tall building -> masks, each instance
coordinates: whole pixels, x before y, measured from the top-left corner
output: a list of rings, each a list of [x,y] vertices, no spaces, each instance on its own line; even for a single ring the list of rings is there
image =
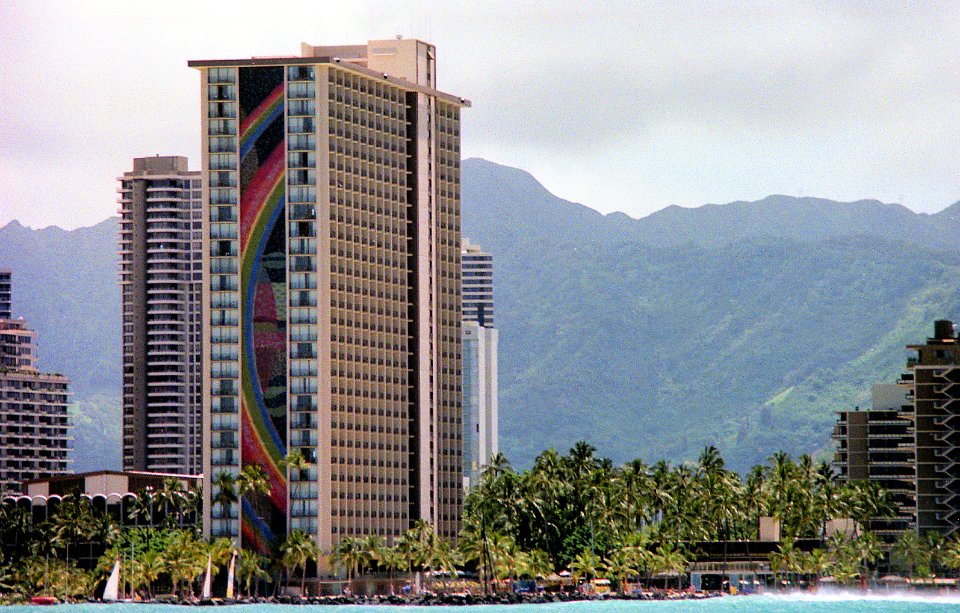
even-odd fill
[[[912,414],[912,403],[906,389],[896,384],[879,384],[872,388],[872,409],[841,412],[833,434],[838,446],[835,463],[842,479],[849,482],[866,481],[876,482],[888,492],[895,512],[893,517],[871,518],[869,529],[887,543],[893,543],[903,532],[916,528],[915,453],[913,423],[908,417]]]
[[[35,334],[22,319],[15,320],[0,317],[0,493],[20,493],[23,481],[66,473],[69,464],[70,428],[68,413],[69,379],[59,374],[47,374],[37,371]],[[8,316],[11,300],[9,290],[5,293]],[[5,270],[9,288],[10,272]]]
[[[460,221],[460,111],[468,102],[436,90],[436,48],[419,40],[379,40],[363,45],[301,48],[301,56],[189,62],[201,74],[205,265],[208,274],[204,287],[204,473],[212,479],[205,491],[205,531],[240,538],[242,546],[264,551],[295,528],[313,535],[325,552],[342,538],[377,534],[390,541],[420,519],[431,522],[440,536],[453,537],[459,529],[462,492]],[[249,494],[240,504],[215,503],[223,474],[235,475],[246,465],[263,465],[271,479],[270,495]],[[304,456],[304,467],[283,460]]]
[[[922,533],[934,531],[947,535],[952,534],[960,524],[960,351],[951,321],[937,320],[934,327],[934,334],[925,344],[907,346],[917,354],[907,360],[908,372],[902,376],[901,383],[907,390],[913,406],[912,415],[916,461],[916,527]]]
[[[201,230],[201,172],[188,170],[187,158],[178,156],[135,157],[132,169],[118,178],[120,279],[122,298],[123,350],[123,470],[194,474],[202,471],[201,334],[202,249]]]
[[[464,486],[468,489],[478,483],[483,469],[498,452],[498,332],[494,325],[493,278],[493,256],[464,238],[461,254],[462,268],[463,315],[463,420],[464,424],[463,443]]]
[[[0,319],[4,319],[8,320],[12,318],[12,272],[8,269],[0,269]]]
[[[885,398],[870,412],[842,412],[834,433],[838,443],[837,466],[849,480],[869,479],[878,482],[889,490],[898,514],[880,527],[891,537],[907,529],[951,535],[960,525],[960,349],[951,320],[937,320],[934,326],[934,336],[927,339],[925,344],[907,346],[917,354],[907,359],[907,370],[898,383],[900,393],[890,392],[890,386],[878,386]]]
[[[471,244],[468,239],[464,239],[461,253],[462,267],[463,320],[478,323],[481,327],[494,328],[493,271],[493,258],[491,254],[484,252],[479,245]]]

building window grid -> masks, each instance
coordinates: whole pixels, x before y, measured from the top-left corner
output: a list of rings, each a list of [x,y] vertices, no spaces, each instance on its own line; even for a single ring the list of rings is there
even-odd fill
[[[287,196],[286,219],[289,229],[287,244],[288,286],[288,395],[288,449],[300,449],[307,457],[315,456],[318,442],[317,320],[318,314],[316,256],[316,135],[314,66],[287,66],[287,100],[285,105],[287,138],[286,192]],[[317,534],[318,496],[318,474],[315,466],[301,474],[290,474],[290,529],[300,529],[312,534]]]
[[[210,68],[208,72],[208,134],[210,211],[209,237],[212,248],[210,255],[211,292],[210,296],[211,320],[208,327],[211,343],[211,472],[215,475],[225,471],[235,474],[239,472],[239,335],[236,327],[239,323],[238,248],[239,250],[236,132],[236,70],[232,68]],[[238,508],[212,510],[212,528],[214,536],[236,536],[239,532],[239,522],[235,519],[225,522],[221,519],[225,513],[232,518],[238,517]]]
[[[405,175],[402,140],[374,134],[372,127],[386,123],[368,110],[389,106],[361,93],[356,77],[347,76],[345,81],[353,91],[334,90],[330,97],[364,108],[335,107],[332,114],[337,118],[364,126],[356,130],[338,123],[331,130],[331,185],[332,285],[333,357],[341,357],[334,371],[347,376],[334,377],[333,442],[342,465],[361,466],[359,479],[350,481],[334,466],[334,516],[347,517],[342,527],[333,526],[335,533],[359,533],[361,518],[378,518],[378,533],[397,533],[405,525],[407,496],[395,492],[382,501],[371,495],[371,483],[377,483],[373,471],[390,474],[385,481],[407,486],[405,452],[398,444],[363,445],[357,432],[401,432],[405,426],[399,406],[405,405],[405,390],[398,375],[404,348],[398,339],[375,346],[368,331],[389,329],[406,330],[402,321],[390,321],[391,316],[405,321],[405,308],[387,307],[387,300],[405,300],[405,271],[390,250],[405,249],[405,211],[394,204],[406,196],[401,182]],[[397,153],[392,159],[393,172],[370,171],[386,157],[378,147],[389,147]],[[381,395],[372,394],[372,381],[393,383],[396,389]],[[406,116],[400,95],[390,113],[397,118]],[[385,227],[394,236],[383,244],[371,244]],[[360,341],[347,347],[347,338]],[[356,382],[365,369],[369,376]],[[343,316],[344,311],[357,313],[349,318]]]

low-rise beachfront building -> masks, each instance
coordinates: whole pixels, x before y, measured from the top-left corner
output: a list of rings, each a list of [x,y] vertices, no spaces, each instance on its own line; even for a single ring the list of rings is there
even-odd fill
[[[16,489],[22,493],[7,493],[0,498],[0,504],[24,509],[34,526],[40,525],[53,515],[65,498],[77,496],[88,501],[96,514],[109,514],[116,524],[125,527],[174,525],[185,527],[196,527],[199,523],[199,490],[203,476],[148,472],[101,470],[74,474],[66,474],[26,481]],[[70,545],[70,558],[77,561],[82,568],[94,568],[106,547],[105,543],[94,540]],[[17,542],[0,542],[0,548],[15,549]],[[13,532],[3,533],[10,538],[17,538]]]
[[[796,577],[788,578],[786,570],[773,567],[770,560],[771,555],[780,551],[781,542],[772,540],[756,540],[754,541],[715,541],[693,543],[693,549],[698,553],[689,566],[690,585],[696,590],[713,591],[732,589],[740,593],[785,586]],[[810,552],[823,546],[821,539],[800,539],[793,542],[793,546],[797,551]]]

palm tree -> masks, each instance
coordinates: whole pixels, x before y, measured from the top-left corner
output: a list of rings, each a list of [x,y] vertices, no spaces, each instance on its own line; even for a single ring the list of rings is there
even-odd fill
[[[185,501],[185,489],[182,482],[176,478],[171,477],[164,479],[162,487],[157,493],[157,499],[162,504],[163,510],[163,524],[168,527],[172,527],[178,524],[181,516],[181,511]],[[173,511],[171,514],[171,507]]]
[[[239,497],[244,498],[248,498],[253,494],[269,495],[272,490],[272,485],[267,472],[260,464],[249,464],[245,465],[236,479],[236,487]]]
[[[874,562],[882,555],[882,551],[879,540],[873,533],[864,532],[853,539],[853,544],[859,560],[862,566],[862,571],[865,579],[869,571],[868,566]]]
[[[405,567],[405,560],[396,547],[383,547],[379,553],[379,564],[389,572],[389,577],[391,588],[393,590],[394,577],[394,572]]]
[[[334,564],[343,567],[347,576],[347,581],[351,584],[359,568],[361,562],[364,556],[363,545],[359,539],[344,537],[337,544],[334,549],[331,560]]]
[[[689,564],[688,560],[681,550],[672,543],[668,542],[661,545],[658,549],[653,560],[653,564],[656,571],[665,574],[676,574],[678,578],[678,590],[681,586],[683,575],[686,571]]]
[[[265,557],[249,550],[241,550],[238,558],[236,571],[238,580],[242,582],[245,587],[245,593],[248,597],[256,594],[259,581],[269,579],[269,574],[265,569]],[[251,593],[251,587],[254,589]]]
[[[362,539],[360,543],[362,553],[361,560],[361,568],[375,570],[380,564],[383,553],[385,549],[385,544],[382,537],[375,535],[369,535]]]
[[[915,531],[909,530],[902,533],[892,547],[890,553],[892,562],[899,569],[906,572],[909,578],[913,578],[918,567],[928,571],[925,563],[930,557],[930,552],[923,541]],[[928,573],[921,571],[924,576]]]
[[[252,493],[269,494],[272,488],[267,471],[260,464],[249,464],[244,467],[236,479],[237,492],[241,497],[246,496]]]
[[[830,561],[826,551],[822,548],[817,548],[804,556],[803,561],[803,573],[814,576],[815,585],[819,586],[822,576],[829,569]]]
[[[232,472],[226,471],[221,471],[213,481],[213,485],[215,493],[212,502],[219,505],[221,510],[221,519],[223,523],[221,530],[221,534],[231,536],[229,526],[232,505],[238,502],[237,487],[237,479]]]
[[[300,484],[306,477],[306,471],[310,468],[310,463],[307,457],[303,455],[300,449],[295,449],[286,455],[281,464],[288,470],[288,482],[296,483],[296,487],[292,494],[295,494],[297,499],[300,500]],[[306,501],[301,501],[301,510],[305,508]]]
[[[945,549],[947,542],[944,536],[938,532],[928,532],[924,537],[924,542],[929,552],[929,566],[932,572],[936,572],[940,570],[942,564],[945,558]]]
[[[451,547],[449,542],[438,537],[434,536],[431,540],[425,558],[425,564],[426,568],[432,571],[439,571],[447,573],[450,577],[456,577],[458,560],[457,552]]]
[[[942,562],[944,566],[954,571],[960,570],[960,534],[955,533],[953,537],[943,545]]]
[[[596,556],[593,551],[588,548],[582,551],[570,564],[569,571],[576,581],[582,578],[590,579],[596,576],[598,571]]]
[[[614,578],[617,583],[618,590],[622,595],[625,591],[626,577],[636,573],[635,566],[633,563],[633,559],[628,550],[624,549],[619,549],[603,560],[603,571],[610,577]]]
[[[300,595],[304,595],[306,570],[307,564],[318,559],[320,551],[318,546],[311,536],[301,530],[293,530],[280,547],[283,565],[288,571],[288,587],[290,575],[299,567],[302,569]]]
[[[76,494],[71,494],[62,499],[55,513],[46,523],[46,533],[52,545],[57,548],[64,547],[66,564],[69,565],[70,553],[70,545],[83,541],[89,541],[96,533],[99,527],[99,523],[95,516],[89,500]]]
[[[205,544],[197,539],[192,531],[183,530],[172,532],[166,547],[162,555],[164,565],[173,583],[174,591],[186,597],[188,587],[192,596],[193,590],[192,584],[206,569],[207,556]]]

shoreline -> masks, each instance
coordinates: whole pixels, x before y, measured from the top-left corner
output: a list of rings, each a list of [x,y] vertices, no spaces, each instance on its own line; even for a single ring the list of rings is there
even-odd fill
[[[303,597],[289,596],[227,599],[219,598],[185,600],[173,598],[163,598],[144,600],[119,600],[117,604],[150,604],[192,607],[206,607],[248,605],[361,606],[467,606],[539,604],[617,600],[642,601],[701,600],[724,596],[719,592],[677,592],[649,591],[645,592],[622,594],[613,593],[603,594],[556,593],[528,594],[516,594],[510,593],[483,595],[469,594],[426,594],[418,596],[386,595],[361,596],[357,595],[336,595]],[[54,604],[116,604],[97,599],[58,601]],[[1,602],[4,606],[31,605],[30,598],[17,602]]]

